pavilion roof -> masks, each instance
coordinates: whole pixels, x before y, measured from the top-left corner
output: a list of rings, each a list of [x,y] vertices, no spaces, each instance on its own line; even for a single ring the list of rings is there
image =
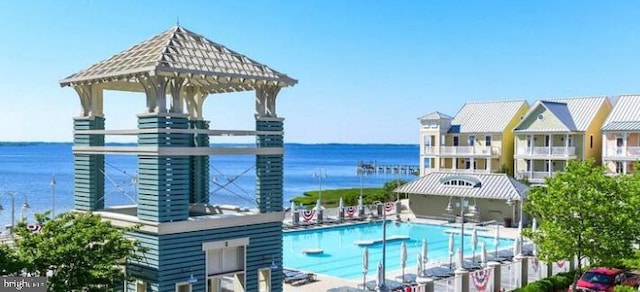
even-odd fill
[[[144,91],[142,87],[136,78],[148,76],[184,77],[190,85],[200,86],[210,93],[242,91],[253,90],[262,85],[269,85],[283,87],[296,85],[297,80],[285,75],[228,48],[180,26],[175,26],[170,29],[148,39],[85,69],[69,76],[60,81],[61,86],[74,86],[88,84],[102,83],[103,88],[107,89],[129,91]]]

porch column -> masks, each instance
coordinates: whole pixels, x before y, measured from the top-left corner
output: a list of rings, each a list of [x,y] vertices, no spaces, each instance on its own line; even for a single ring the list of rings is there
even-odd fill
[[[452,166],[454,171],[457,170],[457,158],[452,158],[453,165]]]
[[[626,133],[623,133],[623,156],[625,156],[625,158],[628,154],[627,147],[628,133],[624,132]]]
[[[475,172],[476,169],[475,164],[475,158],[471,157],[473,158],[470,158],[470,169],[472,169],[471,172]]]
[[[270,150],[271,154],[256,154],[256,187],[257,203],[260,213],[281,212],[283,204],[283,123],[284,119],[277,116],[276,111],[276,98],[280,88],[267,86],[256,90],[256,129],[259,133],[256,138],[256,142],[258,150]],[[281,256],[281,252],[277,255]]]
[[[627,173],[628,162],[626,161],[624,161],[623,164],[623,174],[626,175]]]
[[[568,156],[569,154],[568,150],[569,146],[569,134],[566,134],[565,137],[565,156]]]
[[[552,139],[552,135],[547,135],[548,139],[548,154],[551,155],[552,153],[552,147],[553,143]]]
[[[490,158],[488,159],[486,159],[486,168],[487,172],[491,173],[492,167],[491,169],[492,159]]]
[[[548,160],[548,176],[551,177],[553,165],[552,166],[552,161],[550,160]]]

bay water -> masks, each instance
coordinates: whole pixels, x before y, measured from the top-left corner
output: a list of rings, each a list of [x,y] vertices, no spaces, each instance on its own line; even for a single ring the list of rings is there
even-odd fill
[[[387,181],[395,179],[412,180],[415,176],[408,174],[378,174],[359,177],[356,172],[357,163],[361,161],[389,165],[417,165],[419,158],[419,145],[359,144],[290,144],[285,144],[284,167],[284,200],[286,207],[291,198],[301,195],[306,191],[322,189],[352,188],[365,187],[379,187]],[[73,156],[70,143],[55,143],[26,142],[22,143],[0,143],[0,203],[5,211],[0,212],[0,227],[11,222],[11,193],[15,198],[15,216],[17,221],[22,215],[22,206],[25,201],[31,206],[24,215],[31,223],[34,213],[51,210],[53,206],[52,194],[55,196],[55,213],[67,211],[73,208]],[[249,207],[255,206],[255,155],[233,155],[231,156],[210,156],[210,199],[212,204],[228,204]],[[129,155],[107,155],[105,167],[105,205],[110,206],[135,204],[136,193],[135,180],[137,169],[137,157]],[[52,177],[55,177],[55,187],[51,186]]]

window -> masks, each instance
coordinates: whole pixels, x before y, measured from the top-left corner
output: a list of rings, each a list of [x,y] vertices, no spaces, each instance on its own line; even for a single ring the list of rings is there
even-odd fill
[[[570,147],[574,146],[573,143],[573,138],[570,134],[568,137],[568,146],[570,146]]]
[[[271,270],[267,268],[268,269],[262,269],[258,271],[258,291],[261,292],[269,292],[271,291],[270,287],[271,287],[270,283],[271,277]]]
[[[550,143],[550,136],[548,135],[546,136],[545,137],[545,147],[549,147]]]
[[[137,281],[136,286],[136,292],[145,292],[147,291],[146,287],[146,283],[142,281]]]
[[[492,138],[490,135],[486,135],[488,136],[485,136],[485,146],[491,146]]]
[[[470,146],[474,146],[475,142],[475,135],[470,135],[468,138],[468,145]]]
[[[624,164],[622,162],[618,161],[615,162],[616,173],[618,174],[622,174],[624,171]]]
[[[543,114],[539,114],[537,118],[540,120],[542,120],[544,118]]]
[[[531,171],[531,160],[526,160],[526,171]]]
[[[590,148],[593,148],[593,135],[590,135]]]
[[[176,292],[192,292],[192,288],[191,284],[185,283],[179,283],[177,284],[176,285]]]
[[[429,158],[424,158],[424,168],[431,168],[431,159]]]
[[[459,136],[453,136],[453,146],[459,146]]]

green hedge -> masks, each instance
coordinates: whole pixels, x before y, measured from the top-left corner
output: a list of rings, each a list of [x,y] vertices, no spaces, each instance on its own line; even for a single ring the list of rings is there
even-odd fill
[[[549,292],[564,291],[572,285],[576,271],[560,273],[548,278],[541,279],[537,281],[530,283],[524,287],[514,290],[520,292]]]
[[[614,288],[614,292],[630,292],[635,291],[637,292],[637,290],[632,287],[628,286],[617,286]]]

